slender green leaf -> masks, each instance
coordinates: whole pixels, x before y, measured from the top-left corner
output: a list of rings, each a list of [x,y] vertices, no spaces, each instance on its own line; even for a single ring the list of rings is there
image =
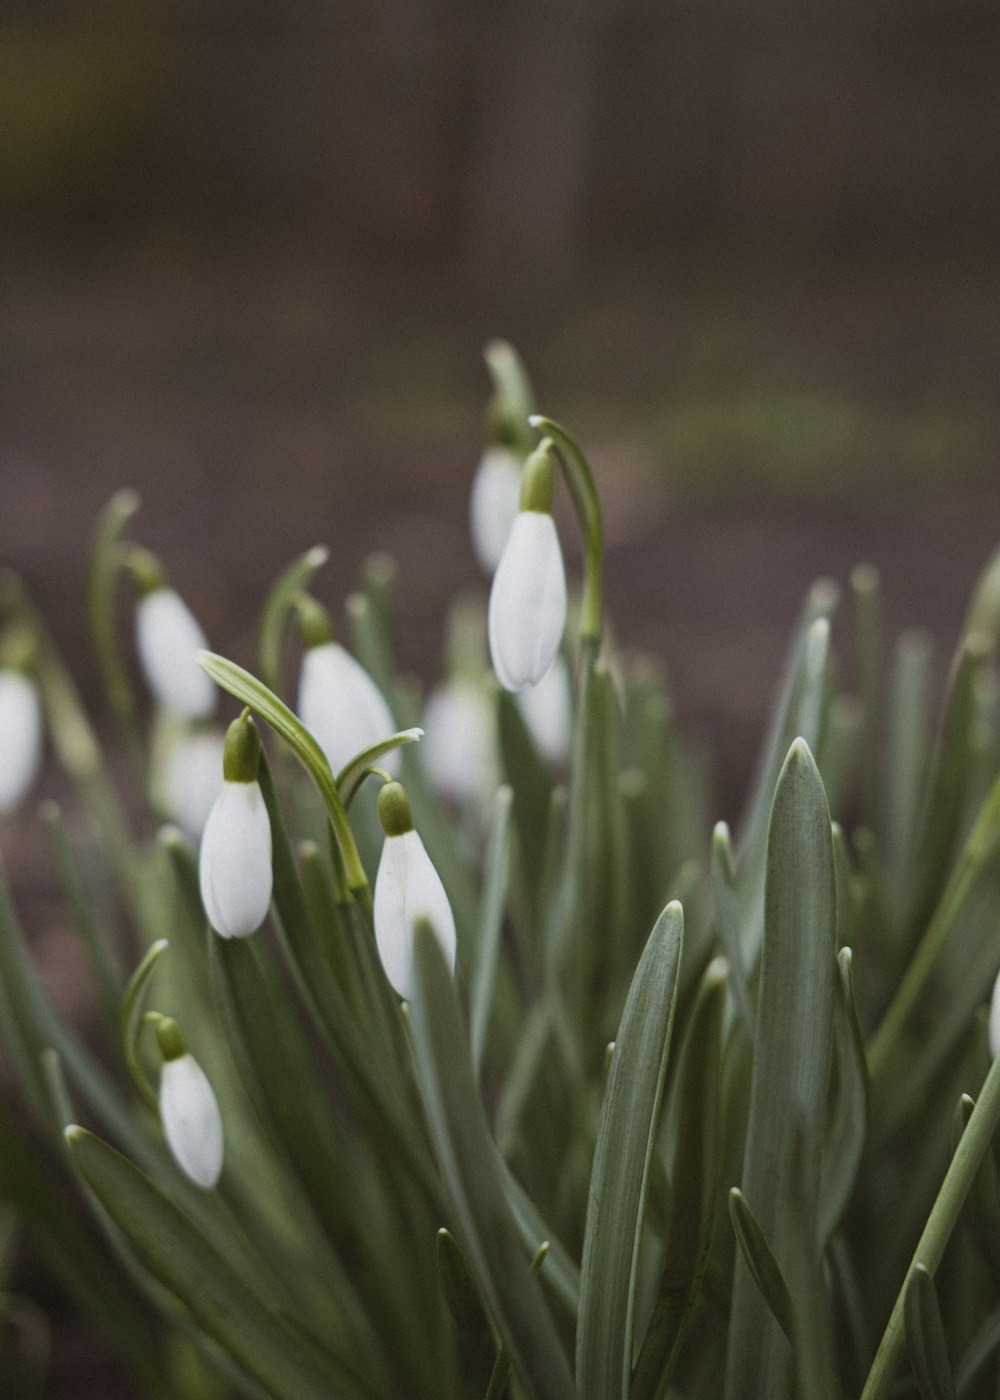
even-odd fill
[[[181,1300],[201,1327],[277,1400],[328,1400],[332,1392],[348,1400],[372,1395],[345,1361],[319,1352],[253,1290],[248,1279],[236,1273],[179,1208],[121,1154],[79,1126],[69,1127],[65,1136],[73,1163],[116,1226],[129,1240],[141,1260],[162,1283]]]
[[[835,986],[833,1025],[834,1059],[831,1104],[820,1176],[819,1234],[822,1241],[828,1241],[846,1209],[860,1166],[867,1132],[870,1099],[867,1066],[854,995],[852,954],[850,948],[842,948],[838,955],[838,975]]]
[[[415,929],[417,982],[412,1009],[414,1053],[432,1138],[454,1212],[456,1233],[501,1339],[527,1394],[540,1400],[571,1400],[573,1385],[566,1359],[538,1283],[528,1274],[528,1260],[504,1192],[484,1114],[474,1084],[467,1043],[451,976],[432,928],[422,920]]]
[[[924,1265],[917,1263],[911,1271],[904,1293],[904,1318],[907,1350],[923,1400],[956,1400],[956,1393],[936,1288],[931,1274]]]
[[[728,960],[736,1006],[751,1044],[754,1038],[756,1014],[742,961],[743,955],[739,923],[739,909],[736,892],[735,866],[728,825],[720,821],[713,830],[712,847],[712,870],[716,920],[723,949]]]
[[[479,1077],[493,1003],[500,953],[500,944],[509,873],[511,817],[513,793],[511,787],[505,786],[498,791],[495,801],[477,939],[477,952],[470,1002],[470,1037],[474,1073]]]
[[[821,779],[807,744],[799,738],[791,746],[775,790],[768,841],[763,951],[751,1095],[743,1169],[743,1192],[773,1250],[780,1269],[785,1273],[797,1231],[818,1251],[818,1224],[813,1212],[800,1219],[794,1208],[800,1194],[809,1202],[817,1195],[832,1053],[836,934],[836,889],[831,823]],[[790,1353],[745,1270],[737,1266],[727,1359],[727,1400],[755,1400],[762,1395],[778,1400],[791,1393]],[[792,1180],[800,1120],[804,1175],[817,1186],[795,1193]]]
[[[757,1290],[790,1343],[793,1336],[792,1305],[789,1291],[780,1267],[758,1221],[739,1188],[731,1188],[729,1195],[730,1216],[738,1244]]]
[[[723,1030],[728,998],[729,966],[723,958],[715,958],[704,973],[681,1051],[679,1066],[667,1107],[671,1155],[667,1215],[663,1227],[663,1251],[657,1297],[635,1370],[632,1390],[633,1400],[647,1400],[663,1394],[675,1366],[706,1266],[714,1227],[721,1149],[721,1134]]]
[[[633,979],[616,1038],[609,1081],[605,1093],[594,1156],[584,1240],[576,1367],[580,1400],[611,1400],[612,1396],[628,1397],[631,1388],[635,1293],[649,1166],[657,1129],[673,1019],[683,939],[683,913],[679,904],[668,905],[653,929]]]

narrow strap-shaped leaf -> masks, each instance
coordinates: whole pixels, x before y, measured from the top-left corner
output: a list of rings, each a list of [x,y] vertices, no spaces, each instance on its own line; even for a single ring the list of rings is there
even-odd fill
[[[683,913],[679,904],[669,904],[653,928],[632,982],[618,1031],[598,1129],[584,1238],[576,1364],[580,1400],[609,1400],[615,1396],[628,1397],[631,1387],[635,1289],[650,1159],[659,1117],[673,1018],[683,939]]]
[[[828,1241],[839,1222],[851,1194],[860,1164],[867,1131],[870,1099],[867,1066],[854,996],[852,954],[850,948],[843,948],[838,955],[838,976],[835,986],[833,1026],[834,1076],[831,1109],[827,1125],[820,1181],[819,1234],[821,1241]]]
[[[716,921],[724,951],[729,964],[735,1002],[751,1044],[754,1036],[756,1015],[743,963],[743,949],[739,926],[739,908],[737,900],[735,867],[729,829],[726,823],[720,822],[714,827],[712,842],[712,871]]]
[[[835,1367],[830,1304],[825,1283],[823,1262],[812,1237],[804,1230],[793,1233],[789,1241],[787,1277],[792,1308],[793,1340],[797,1393],[804,1400],[842,1400]],[[802,1130],[801,1121],[796,1126],[793,1148],[793,1166],[791,1186],[795,1216],[799,1219],[807,1220],[816,1218],[818,1182],[809,1160],[807,1133]]]
[[[741,1187],[784,1273],[793,1236],[797,1231],[818,1251],[818,1224],[813,1207],[804,1219],[795,1211],[799,1194],[792,1191],[797,1132],[802,1131],[803,1173],[818,1183],[831,1067],[836,935],[836,889],[831,824],[821,779],[807,744],[801,738],[793,743],[779,777],[773,801],[767,853],[764,938],[750,1105]],[[727,1400],[780,1400],[791,1392],[791,1355],[746,1272],[737,1262],[727,1358]],[[808,1202],[819,1194],[811,1190],[801,1193]]]
[[[497,733],[502,771],[513,792],[513,821],[516,832],[519,861],[532,907],[538,906],[545,850],[545,837],[552,786],[550,775],[533,742],[513,695],[500,689],[497,699]]]
[[[664,1244],[657,1297],[635,1370],[632,1393],[635,1400],[647,1400],[663,1394],[677,1360],[707,1262],[714,1227],[721,1148],[721,1082],[724,1020],[728,997],[729,965],[718,957],[706,968],[684,1040],[677,1075],[667,1108],[672,1143],[668,1213],[663,1227]]]
[[[956,1390],[950,1362],[937,1293],[933,1278],[925,1266],[918,1263],[911,1271],[904,1295],[904,1320],[907,1350],[917,1383],[923,1400],[956,1400]]]
[[[901,634],[896,644],[891,675],[891,694],[887,745],[886,802],[887,851],[897,909],[901,908],[909,888],[908,878],[919,816],[920,794],[926,775],[929,753],[932,643],[926,633],[912,629]]]
[[[332,1392],[347,1400],[360,1400],[370,1394],[346,1363],[318,1352],[254,1292],[248,1280],[236,1273],[179,1208],[121,1154],[79,1126],[69,1127],[65,1136],[73,1163],[115,1224],[129,1240],[142,1262],[182,1301],[203,1329],[278,1400],[328,1400]]]
[[[791,1343],[793,1331],[791,1298],[781,1269],[757,1219],[739,1188],[731,1188],[729,1195],[730,1216],[737,1241],[756,1288],[787,1339]]]
[[[534,1203],[498,1153],[496,1160],[507,1201],[527,1253],[537,1250],[540,1241],[548,1241],[549,1248],[542,1278],[570,1316],[575,1322],[578,1313],[580,1282],[579,1268],[566,1249],[556,1238],[543,1219]]]
[[[474,1073],[479,1076],[493,1004],[500,952],[500,943],[509,872],[511,817],[513,790],[505,785],[498,792],[495,800],[477,938],[476,960],[474,966],[470,1004],[470,1037]]]
[[[529,1274],[527,1256],[506,1199],[484,1113],[474,1085],[468,1047],[452,979],[437,938],[425,920],[417,922],[415,950],[417,976],[412,1011],[414,1054],[432,1138],[454,1213],[456,1233],[503,1344],[527,1394],[539,1400],[570,1400],[574,1392],[568,1365],[538,1282]]]

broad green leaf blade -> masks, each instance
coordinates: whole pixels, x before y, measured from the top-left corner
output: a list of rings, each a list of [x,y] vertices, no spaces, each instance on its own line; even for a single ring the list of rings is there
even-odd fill
[[[750,1106],[743,1166],[742,1191],[775,1255],[779,1268],[786,1273],[793,1234],[800,1232],[818,1249],[818,1225],[814,1210],[799,1218],[792,1187],[798,1125],[801,1121],[804,1178],[818,1184],[831,1067],[836,937],[836,885],[831,823],[821,779],[807,744],[799,738],[792,744],[776,785],[768,837],[764,937]],[[754,1400],[763,1395],[779,1400],[791,1393],[790,1353],[783,1337],[762,1302],[747,1271],[737,1263],[727,1358],[727,1400]],[[811,1188],[804,1193],[808,1201],[817,1195]]]
[[[793,1335],[791,1298],[782,1271],[758,1221],[739,1188],[732,1188],[729,1194],[730,1216],[736,1238],[756,1288],[790,1343]]]
[[[911,1271],[904,1297],[904,1320],[907,1350],[916,1380],[923,1400],[956,1400],[956,1393],[936,1288],[932,1276],[925,1266],[918,1263]]]
[[[371,1394],[343,1360],[319,1353],[253,1291],[246,1278],[239,1276],[188,1219],[149,1179],[111,1147],[79,1126],[67,1129],[66,1140],[73,1163],[117,1227],[129,1240],[141,1260],[162,1283],[181,1300],[201,1327],[277,1400],[328,1400],[332,1393],[350,1400],[363,1400]]]
[[[671,1154],[670,1158],[668,1212],[664,1225],[664,1244],[657,1297],[635,1370],[632,1390],[633,1400],[648,1400],[663,1393],[676,1362],[706,1266],[714,1227],[721,1148],[721,1085],[724,1021],[728,999],[729,965],[718,957],[706,968],[684,1040],[675,1085],[671,1090],[667,1110]]]
[[[837,1380],[831,1322],[831,1307],[825,1283],[823,1260],[811,1235],[803,1230],[793,1232],[789,1243],[787,1277],[792,1308],[793,1345],[795,1354],[796,1394],[807,1400],[841,1400],[842,1393]],[[799,1220],[816,1217],[818,1184],[807,1155],[807,1137],[797,1122],[793,1150],[792,1195],[794,1213]]]
[[[468,1047],[451,976],[433,930],[422,920],[416,930],[417,983],[412,1008],[414,1054],[430,1130],[454,1214],[455,1232],[482,1293],[505,1351],[509,1354],[525,1392],[536,1400],[571,1400],[574,1392],[568,1365],[539,1284],[529,1273],[530,1256],[524,1248],[506,1199],[484,1113],[474,1085]]]
[[[500,953],[501,936],[509,873],[511,821],[513,790],[505,785],[498,791],[495,801],[477,939],[477,952],[470,999],[470,1038],[474,1073],[479,1077],[493,1003]]]
[[[649,1166],[658,1124],[674,1011],[683,939],[683,911],[675,902],[667,906],[650,935],[632,983],[619,1026],[597,1135],[584,1239],[576,1365],[579,1400],[609,1400],[615,1396],[628,1397],[631,1389],[635,1289]]]
[[[828,1241],[847,1206],[861,1162],[869,1116],[869,1087],[867,1066],[854,996],[852,954],[850,948],[843,948],[838,955],[838,975],[835,986],[833,1026],[834,1074],[831,1108],[827,1125],[820,1180],[819,1239],[824,1242]]]
[[[318,569],[326,563],[330,553],[325,546],[314,546],[293,561],[274,583],[261,610],[258,633],[258,662],[265,684],[274,692],[281,690],[281,665],[288,620],[296,593],[306,587]]]

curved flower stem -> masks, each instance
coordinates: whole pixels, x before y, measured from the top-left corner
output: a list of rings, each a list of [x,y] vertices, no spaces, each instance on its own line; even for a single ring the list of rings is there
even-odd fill
[[[549,418],[533,414],[529,420],[532,427],[552,439],[568,487],[584,540],[585,556],[585,578],[580,620],[580,638],[582,643],[592,643],[595,656],[602,630],[604,549],[603,544],[603,523],[600,502],[590,469],[582,450],[566,430]]]
[[[124,1062],[131,1078],[143,1101],[158,1120],[159,1106],[156,1094],[149,1083],[139,1061],[138,1052],[138,1037],[143,1018],[141,1008],[143,994],[159,957],[165,952],[168,946],[167,940],[161,939],[151,945],[133,974],[123,996],[119,1020],[119,1043]]]
[[[861,1400],[884,1400],[889,1394],[904,1344],[904,1302],[908,1280],[919,1263],[933,1276],[939,1266],[952,1231],[957,1222],[967,1195],[1000,1121],[1000,1056],[993,1063],[971,1116],[957,1147],[908,1269],[861,1396]]]

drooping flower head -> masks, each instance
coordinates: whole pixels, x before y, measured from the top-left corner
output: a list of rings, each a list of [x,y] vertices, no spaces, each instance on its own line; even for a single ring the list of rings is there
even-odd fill
[[[493,668],[502,686],[511,692],[539,682],[551,664],[561,642],[566,623],[566,580],[560,545],[551,511],[555,473],[546,442],[528,457],[524,470],[520,510],[515,520],[492,584],[488,615],[488,632]]]
[[[247,713],[231,724],[226,738],[223,761],[223,782],[207,821],[201,843],[199,866],[200,894],[211,925],[222,937],[246,937],[258,930],[269,910],[273,883],[271,826],[258,779],[261,741],[252,720]]]
[[[414,826],[409,800],[401,784],[391,781],[383,787],[379,795],[378,809],[385,839],[376,879],[374,895],[374,918],[376,942],[386,976],[399,996],[412,1001],[415,980],[414,957],[415,929],[418,919],[425,918],[433,928],[450,967],[455,968],[456,934],[453,914],[443,885]]]
[[[388,704],[370,675],[342,645],[334,640],[329,616],[316,600],[300,594],[299,616],[305,644],[303,655],[298,696],[298,715],[325,753],[335,777],[358,754],[390,736],[396,729]],[[383,762],[390,772],[398,771],[398,756],[394,753],[386,756]]]
[[[190,719],[206,718],[213,713],[216,705],[215,686],[196,661],[197,654],[209,646],[204,631],[179,594],[169,586],[155,558],[144,551],[133,551],[132,566],[139,592],[136,610],[136,637],[138,654],[146,680],[158,704],[167,712]],[[144,562],[141,570],[135,563],[140,556]]]
[[[175,1020],[164,1017],[157,1024],[157,1036],[164,1059],[160,1080],[159,1099],[160,1115],[166,1141],[174,1158],[187,1177],[204,1190],[213,1190],[221,1175],[224,1150],[223,1129],[217,1100],[207,1077],[193,1056],[187,1052]]]
[[[30,661],[33,648],[16,637],[10,646],[6,647],[3,662],[0,666],[0,815],[6,815],[18,807],[35,781],[41,762],[44,729],[41,702],[37,685],[31,673]]]

